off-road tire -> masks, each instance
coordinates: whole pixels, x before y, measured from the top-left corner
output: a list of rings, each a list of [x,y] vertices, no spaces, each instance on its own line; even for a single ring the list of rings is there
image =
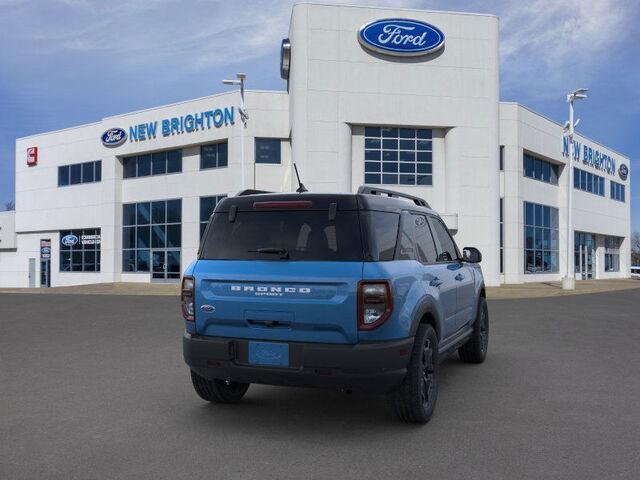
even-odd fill
[[[402,421],[409,423],[416,423],[423,424],[429,421],[434,411],[438,392],[438,339],[435,331],[431,325],[421,324],[417,331],[415,340],[405,378],[399,388],[388,395],[388,399],[393,412]]]
[[[458,353],[462,361],[466,363],[480,363],[484,362],[488,351],[489,331],[489,317],[487,303],[484,297],[480,297],[472,334],[468,341],[458,349]]]
[[[209,380],[192,371],[191,376],[193,386],[196,392],[202,399],[215,403],[224,403],[229,404],[238,403],[242,398],[251,384],[245,383],[229,382],[217,379]]]

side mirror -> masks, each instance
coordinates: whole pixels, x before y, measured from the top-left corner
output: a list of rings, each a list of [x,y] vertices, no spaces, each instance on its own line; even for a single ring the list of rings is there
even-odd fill
[[[472,247],[465,247],[463,250],[463,261],[471,263],[480,263],[482,260],[482,255],[480,251],[476,248]]]

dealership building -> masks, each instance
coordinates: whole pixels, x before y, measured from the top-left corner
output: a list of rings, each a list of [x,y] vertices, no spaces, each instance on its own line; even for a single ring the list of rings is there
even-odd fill
[[[592,139],[575,134],[571,143],[561,124],[516,103],[499,101],[499,18],[490,15],[313,4],[294,5],[289,31],[282,45],[281,74],[286,81],[286,91],[245,91],[246,125],[241,114],[238,90],[110,117],[89,124],[17,139],[15,165],[16,212],[0,213],[0,287],[46,287],[108,282],[175,282],[197,253],[201,235],[217,200],[243,190],[294,191],[297,186],[291,162],[296,162],[304,184],[313,192],[355,192],[362,183],[393,189],[424,198],[443,218],[459,246],[476,246],[483,253],[483,269],[488,285],[561,280],[572,261],[576,279],[629,277],[630,273],[630,159]]]

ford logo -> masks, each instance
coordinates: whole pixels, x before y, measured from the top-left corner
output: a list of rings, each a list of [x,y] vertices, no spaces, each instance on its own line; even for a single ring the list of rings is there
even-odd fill
[[[43,254],[47,254],[51,253],[51,251],[50,247],[42,247],[41,251]]]
[[[423,55],[437,51],[443,47],[445,38],[443,32],[431,25],[420,21],[407,19],[381,19],[365,25],[358,31],[358,40],[363,47],[376,52],[396,56],[414,56]]]
[[[118,128],[111,128],[103,133],[101,139],[103,145],[107,147],[116,147],[122,144],[126,141],[127,135],[124,129]]]
[[[624,164],[620,164],[618,172],[620,177],[623,181],[626,181],[629,171],[628,172],[628,167]]]
[[[77,244],[79,240],[77,236],[75,235],[70,234],[65,236],[61,239],[61,243],[65,246],[73,246]]]

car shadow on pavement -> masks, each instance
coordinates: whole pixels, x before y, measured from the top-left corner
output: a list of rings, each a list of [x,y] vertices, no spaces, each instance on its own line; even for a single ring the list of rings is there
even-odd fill
[[[221,430],[229,429],[230,433],[241,427],[246,434],[248,429],[253,429],[256,434],[267,432],[285,434],[323,437],[327,434],[339,432],[343,437],[352,435],[356,437],[366,430],[368,434],[377,431],[382,434],[393,426],[406,429],[407,425],[396,420],[388,407],[385,395],[373,395],[358,393],[349,393],[322,389],[252,385],[241,402],[235,405],[210,404],[196,397],[184,411],[187,418],[182,418],[193,430],[215,429],[219,436]],[[456,355],[444,360],[441,365],[439,398],[433,422],[446,410],[447,401],[451,394],[448,387],[454,384],[461,371],[469,367],[461,362]]]

